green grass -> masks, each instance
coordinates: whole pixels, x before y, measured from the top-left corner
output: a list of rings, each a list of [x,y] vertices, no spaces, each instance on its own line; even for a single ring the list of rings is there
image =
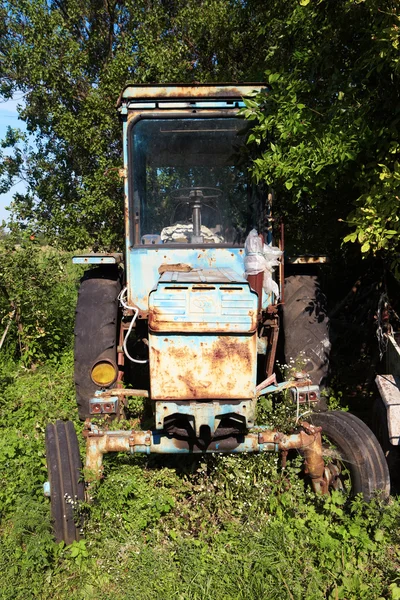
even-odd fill
[[[387,507],[376,501],[367,506],[358,499],[349,504],[338,492],[327,498],[316,498],[299,475],[301,461],[296,459],[287,470],[282,471],[275,456],[176,457],[106,456],[105,477],[95,492],[95,499],[89,510],[84,540],[69,547],[52,541],[49,500],[42,495],[42,484],[47,479],[44,449],[44,433],[47,422],[60,418],[73,420],[79,433],[83,429],[77,418],[72,380],[72,357],[67,352],[57,366],[48,365],[31,372],[10,362],[0,365],[0,503],[1,529],[0,554],[0,598],[32,598],[166,600],[217,600],[359,598],[400,598],[400,501],[393,498]]]

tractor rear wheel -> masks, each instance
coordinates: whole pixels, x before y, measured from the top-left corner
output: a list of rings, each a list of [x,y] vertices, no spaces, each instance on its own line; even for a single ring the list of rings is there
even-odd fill
[[[96,391],[101,388],[92,381],[91,371],[95,361],[105,353],[116,363],[117,349],[118,319],[118,297],[121,287],[117,266],[101,267],[87,271],[81,280],[76,311],[74,356],[75,362],[75,383],[79,417],[83,420],[91,416],[90,409],[90,401]]]
[[[313,413],[311,420],[313,425],[322,427],[324,456],[330,480],[330,488],[349,492],[351,496],[361,493],[367,502],[379,491],[384,499],[388,498],[390,491],[390,483],[389,472],[383,452],[374,434],[360,419],[349,413],[341,411],[326,411],[328,412]]]
[[[45,434],[46,446],[46,457],[50,488],[51,510],[54,535],[57,542],[64,541],[67,545],[79,540],[83,520],[76,515],[79,503],[84,500],[84,484],[81,480],[81,473],[82,465],[79,452],[78,440],[72,421],[63,422],[58,420],[55,424],[47,425]]]
[[[327,377],[329,368],[329,356],[330,348],[328,322],[328,318],[326,314],[326,297],[320,290],[317,276],[301,275],[294,275],[285,279],[285,301],[283,312],[284,346],[285,362],[290,365],[290,359],[300,363],[305,363],[303,368],[308,374],[315,385],[323,385]]]

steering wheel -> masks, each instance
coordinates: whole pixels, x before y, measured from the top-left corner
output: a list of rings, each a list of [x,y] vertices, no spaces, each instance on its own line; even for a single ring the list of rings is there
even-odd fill
[[[206,186],[198,186],[196,187],[186,187],[180,188],[176,190],[172,193],[172,198],[178,202],[200,202],[206,202],[210,200],[214,200],[223,196],[223,192],[219,188]]]

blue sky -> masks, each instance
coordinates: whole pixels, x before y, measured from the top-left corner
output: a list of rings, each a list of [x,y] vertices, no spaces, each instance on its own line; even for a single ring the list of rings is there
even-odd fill
[[[25,126],[23,122],[18,119],[17,105],[21,104],[21,100],[18,100],[18,95],[16,98],[6,101],[0,101],[0,139],[4,138],[8,126],[25,130]],[[23,192],[25,188],[24,182],[21,182],[16,185],[6,194],[0,194],[0,223],[8,218],[8,212],[5,207],[8,206],[12,199],[13,194],[17,191]]]

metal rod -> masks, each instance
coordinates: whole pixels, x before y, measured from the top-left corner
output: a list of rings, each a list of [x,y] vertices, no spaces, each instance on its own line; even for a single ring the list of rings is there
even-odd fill
[[[325,491],[323,479],[324,463],[322,455],[321,428],[315,427],[307,423],[301,423],[302,428],[299,432],[289,435],[272,430],[264,430],[244,435],[235,435],[225,438],[212,440],[208,443],[197,439],[180,439],[164,431],[153,430],[145,431],[113,431],[99,430],[89,422],[86,426],[84,433],[87,439],[86,454],[86,469],[93,479],[100,479],[102,472],[103,455],[110,452],[150,453],[175,454],[210,453],[230,453],[284,451],[292,449],[298,449],[304,452],[307,472],[310,476],[316,491]]]
[[[280,231],[279,248],[282,252],[281,259],[279,265],[279,275],[280,297],[280,301],[283,305],[285,301],[284,286],[284,280],[285,276],[284,271],[284,259],[285,255],[284,252],[285,248],[284,237],[284,223],[281,219],[280,226]]]
[[[112,388],[112,389],[103,390],[95,392],[95,398],[107,398],[115,396],[133,396],[149,398],[149,391],[141,389]]]
[[[0,349],[1,349],[3,345],[10,327],[15,314],[15,309],[14,309],[10,317],[5,330],[0,341]]]

